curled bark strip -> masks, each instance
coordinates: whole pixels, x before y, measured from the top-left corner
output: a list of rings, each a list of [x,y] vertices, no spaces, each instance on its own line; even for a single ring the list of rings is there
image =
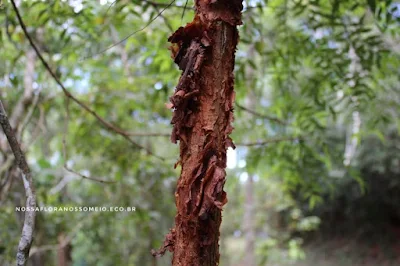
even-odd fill
[[[234,80],[233,75],[235,52],[238,39],[237,25],[241,25],[241,16],[242,4],[240,0],[196,0],[196,15],[193,21],[184,27],[179,28],[169,39],[172,44],[170,49],[174,60],[182,72],[179,82],[173,95],[170,99],[172,107],[174,111],[172,120],[173,128],[171,139],[175,144],[179,140],[180,150],[180,158],[179,163],[182,168],[175,195],[176,200],[177,212],[173,237],[171,242],[171,233],[167,235],[164,245],[159,252],[153,254],[163,254],[167,249],[173,252],[173,265],[187,266],[218,265],[219,257],[218,246],[222,207],[226,204],[227,198],[223,188],[226,178],[226,148],[234,147],[233,142],[229,135],[232,131],[234,92]]]
[[[171,229],[170,233],[166,235],[163,245],[159,250],[151,250],[152,255],[155,257],[160,257],[164,255],[167,250],[171,252],[173,252],[173,249],[175,241],[175,229]]]

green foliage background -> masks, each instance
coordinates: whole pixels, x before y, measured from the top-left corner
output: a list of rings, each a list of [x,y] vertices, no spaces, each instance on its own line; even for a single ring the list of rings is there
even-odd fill
[[[255,181],[254,198],[257,256],[259,265],[276,260],[295,260],[305,257],[301,247],[304,232],[315,230],[333,208],[340,209],[352,217],[365,203],[354,209],[353,202],[372,191],[373,177],[384,176],[381,195],[395,195],[399,188],[399,149],[400,3],[395,1],[283,0],[249,1],[245,3],[235,70],[236,106],[233,139],[237,145],[235,162],[233,158],[226,187],[229,202],[224,211],[221,246],[222,254],[221,265],[235,265],[243,257],[243,220],[245,192],[244,185],[250,175]],[[95,118],[65,97],[61,90],[39,62],[35,63],[34,86],[37,103],[28,107],[32,114],[20,139],[32,166],[39,206],[137,206],[135,213],[81,213],[77,212],[39,213],[34,248],[57,245],[57,236],[62,233],[71,236],[73,265],[168,265],[169,256],[155,261],[150,255],[150,249],[159,247],[172,224],[174,215],[174,190],[179,170],[172,167],[178,157],[178,147],[169,141],[171,111],[165,107],[180,74],[170,57],[167,38],[176,29],[193,18],[193,9],[187,9],[182,19],[184,1],[137,1],[133,0],[107,1],[22,1],[19,7],[30,34],[67,89],[105,119],[132,133],[131,139],[164,159],[159,159],[101,126]],[[26,55],[31,48],[9,3],[5,2],[0,11],[0,77],[0,94],[10,114],[23,93]],[[24,205],[24,195],[20,180],[15,180],[8,191],[0,190],[0,265],[9,265],[13,263],[22,222],[13,207]],[[40,255],[44,265],[55,265],[57,251],[53,248]],[[344,155],[352,137],[357,141],[349,164],[344,164]],[[83,175],[116,183],[105,184],[85,179],[64,169],[64,164]],[[5,180],[11,169],[0,169],[0,180]],[[353,132],[355,115],[362,121],[357,131]],[[339,197],[345,197],[346,205],[335,206]],[[394,209],[393,196],[388,196],[385,200]],[[285,256],[277,256],[274,250],[281,250]],[[2,151],[2,160],[10,151]]]

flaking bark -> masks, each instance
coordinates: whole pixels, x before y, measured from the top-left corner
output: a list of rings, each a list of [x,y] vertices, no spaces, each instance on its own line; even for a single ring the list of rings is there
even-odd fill
[[[223,189],[226,178],[226,151],[228,147],[234,147],[233,143],[229,136],[232,131],[234,92],[234,79],[233,75],[235,52],[238,40],[237,25],[241,25],[241,16],[242,4],[239,0],[196,0],[196,14],[192,23],[178,29],[169,39],[172,44],[171,49],[174,60],[181,70],[182,74],[174,94],[170,99],[174,114],[172,119],[173,129],[171,140],[175,143],[179,140],[180,150],[180,162],[182,169],[175,194],[177,210],[175,221],[175,226],[167,236],[163,247],[153,255],[163,254],[167,249],[173,253],[173,266],[181,266],[218,265],[219,259],[218,243],[219,239],[219,229],[221,222],[221,211],[227,200],[226,194]]]

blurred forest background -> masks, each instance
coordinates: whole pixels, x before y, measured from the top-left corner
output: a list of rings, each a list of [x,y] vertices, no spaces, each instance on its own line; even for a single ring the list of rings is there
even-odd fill
[[[237,148],[228,152],[228,176],[226,186],[229,201],[224,209],[221,236],[221,266],[345,265],[400,265],[400,2],[388,0],[246,0],[244,6],[239,48],[236,54],[235,81],[236,94],[234,132],[232,136]],[[16,1],[28,31],[53,70],[69,92],[107,121],[130,133],[124,135],[108,130],[89,112],[66,95],[42,65],[24,34],[10,3],[2,0],[0,12],[0,95],[33,171],[39,206],[136,206],[136,212],[39,212],[29,265],[63,265],[67,262],[74,266],[145,265],[170,265],[170,254],[158,260],[151,257],[150,250],[161,246],[164,236],[173,225],[175,211],[174,192],[179,170],[172,167],[178,158],[178,146],[169,142],[171,111],[165,106],[173,92],[180,73],[170,56],[167,40],[170,34],[193,18],[193,2],[166,0],[96,0],[38,1]],[[25,206],[25,192],[5,136],[0,134],[0,265],[13,265],[24,213],[14,211],[16,206]]]

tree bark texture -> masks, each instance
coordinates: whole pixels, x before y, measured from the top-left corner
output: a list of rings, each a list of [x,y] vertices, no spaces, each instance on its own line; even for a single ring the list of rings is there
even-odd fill
[[[194,20],[185,27],[181,27],[170,37],[172,56],[182,73],[169,107],[173,108],[174,112],[171,124],[175,125],[170,139],[176,144],[179,140],[180,150],[180,159],[178,163],[182,168],[175,193],[177,212],[175,219],[175,226],[167,236],[163,246],[157,254],[163,253],[168,250],[174,253],[172,262],[174,266],[213,266],[219,264],[219,230],[221,222],[221,209],[227,201],[226,194],[223,189],[226,178],[226,151],[228,147],[234,147],[233,143],[229,136],[232,131],[234,92],[234,79],[233,74],[236,48],[238,41],[238,35],[237,26],[241,24],[242,0],[195,0],[196,14]]]

